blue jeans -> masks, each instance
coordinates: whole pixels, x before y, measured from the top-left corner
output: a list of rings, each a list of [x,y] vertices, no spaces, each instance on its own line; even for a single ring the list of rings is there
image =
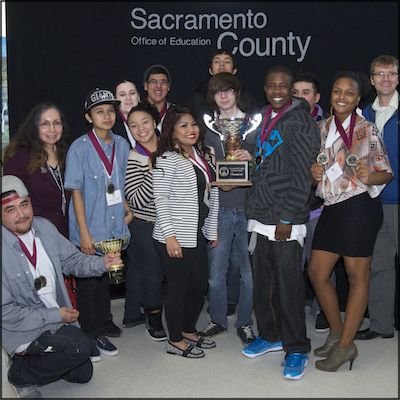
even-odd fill
[[[232,249],[230,255],[229,265],[227,275],[227,299],[228,305],[232,305],[232,304],[236,306],[238,303],[240,287],[240,259],[239,259],[237,246],[235,240],[232,245]]]
[[[218,223],[218,245],[214,248],[208,248],[209,270],[209,286],[208,291],[209,313],[212,321],[226,328],[228,327],[227,314],[227,275],[230,257],[233,248],[236,246],[238,260],[240,267],[240,289],[237,310],[237,319],[235,323],[235,328],[245,325],[252,325],[251,315],[253,306],[253,281],[251,265],[249,259],[248,244],[247,221],[243,209],[237,208],[226,208],[220,207]]]

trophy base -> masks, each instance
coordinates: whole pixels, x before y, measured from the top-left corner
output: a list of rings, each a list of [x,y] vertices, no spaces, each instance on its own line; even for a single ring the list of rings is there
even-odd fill
[[[125,282],[125,279],[123,267],[119,268],[112,268],[108,271],[109,279],[109,283],[112,284],[117,285],[121,283]]]
[[[249,179],[249,165],[248,161],[241,161],[226,160],[222,161],[217,161],[216,166],[217,173],[216,174],[216,181],[212,182],[211,185],[220,187],[227,186],[235,186],[242,187],[251,186],[252,182]]]
[[[247,187],[252,186],[252,182],[248,181],[244,182],[232,181],[231,182],[225,181],[213,181],[215,182],[211,182],[211,186],[216,187],[232,186],[239,187]]]

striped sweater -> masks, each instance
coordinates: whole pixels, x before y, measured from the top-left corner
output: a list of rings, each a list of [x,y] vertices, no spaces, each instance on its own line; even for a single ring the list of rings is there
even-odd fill
[[[125,183],[125,194],[130,208],[134,214],[135,217],[147,221],[155,222],[156,216],[156,212],[154,203],[153,186],[153,174],[149,167],[149,158],[146,156],[138,153],[134,150],[131,150],[129,154],[127,165]]]
[[[312,185],[311,166],[319,152],[320,144],[320,135],[318,126],[309,113],[309,105],[305,100],[293,97],[292,104],[284,113],[275,125],[271,135],[267,139],[270,151],[267,156],[253,176],[253,185],[247,190],[245,211],[247,219],[253,219],[265,225],[275,225],[281,220],[287,220],[294,224],[302,224],[307,222],[309,218],[309,205],[308,201]]]
[[[153,182],[155,202],[157,216],[153,233],[153,238],[162,243],[166,243],[165,239],[172,236],[176,237],[181,247],[193,248],[197,246],[197,235],[199,216],[199,210],[197,180],[195,171],[191,162],[187,159],[176,153],[167,151],[163,156],[157,158],[156,166],[153,172]],[[218,187],[213,187],[210,192],[209,211],[208,215],[201,228],[204,236],[209,240],[217,240],[218,213],[219,206],[218,195]]]

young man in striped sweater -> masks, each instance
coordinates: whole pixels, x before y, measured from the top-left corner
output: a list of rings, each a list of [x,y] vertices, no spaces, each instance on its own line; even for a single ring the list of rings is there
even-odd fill
[[[309,209],[308,200],[311,189],[312,180],[310,168],[318,153],[320,144],[319,130],[309,112],[309,105],[304,99],[292,98],[293,74],[287,67],[277,66],[267,71],[264,89],[269,105],[264,110],[264,117],[261,130],[258,136],[255,157],[256,168],[253,178],[253,184],[247,192],[245,209],[248,220],[248,231],[252,232],[250,247],[254,247],[254,309],[260,336],[242,351],[245,356],[252,358],[274,351],[286,350],[283,373],[285,379],[300,379],[304,374],[304,369],[307,364],[310,342],[306,335],[304,281],[301,262],[303,245],[306,232],[305,224],[309,217]]]

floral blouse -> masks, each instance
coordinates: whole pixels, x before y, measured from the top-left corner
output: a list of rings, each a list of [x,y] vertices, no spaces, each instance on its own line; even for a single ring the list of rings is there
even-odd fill
[[[338,131],[333,117],[320,121],[319,126],[321,134],[321,146],[320,153],[328,155],[328,161],[324,166],[325,170],[323,178],[319,183],[316,190],[316,194],[320,197],[324,199],[324,205],[330,205],[338,203],[365,192],[370,191],[370,187],[362,183],[356,176],[355,167],[347,164],[346,159],[351,154],[356,155],[360,160],[364,160],[370,167],[371,171],[386,171],[392,174],[392,171],[386,150],[381,136],[375,124],[363,118],[360,120],[358,115],[356,124],[354,129],[351,148],[347,149]],[[350,121],[350,116],[343,122],[343,127],[348,135]],[[329,168],[336,169],[336,174],[329,174]]]

